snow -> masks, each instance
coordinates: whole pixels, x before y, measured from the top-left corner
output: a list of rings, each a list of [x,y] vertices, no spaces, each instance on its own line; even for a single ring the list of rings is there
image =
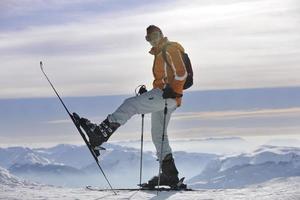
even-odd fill
[[[300,163],[300,148],[294,147],[281,147],[266,145],[264,145],[258,149],[253,152],[246,154],[241,154],[237,156],[229,157],[230,156],[226,157],[223,158],[221,171],[223,171],[237,165],[254,164],[262,164],[268,162],[280,163],[281,162],[288,162],[299,161]]]
[[[174,192],[159,192],[157,196],[157,191],[117,191],[117,196],[110,191],[99,192],[97,191],[90,191],[83,188],[76,189],[39,185],[34,186],[26,185],[20,185],[12,187],[6,185],[0,184],[0,199],[13,200],[13,199],[34,200],[42,199],[45,200],[51,200],[56,199],[67,200],[82,199],[87,200],[104,199],[111,200],[109,199],[117,200],[121,199],[142,200],[160,200],[164,199],[179,200],[205,200],[209,199],[220,200],[242,200],[246,199],[251,200],[251,199],[268,200],[298,200],[300,197],[300,193],[298,189],[300,186],[300,177],[295,177],[291,178],[276,179],[257,185],[253,185],[249,187],[241,189],[211,189],[187,192],[180,191],[180,192],[172,191]]]
[[[48,185],[29,182],[11,174],[9,170],[0,167],[0,199],[10,200],[17,199],[41,199],[45,200],[56,199],[68,200],[79,199],[140,199],[138,200],[149,199],[173,199],[177,200],[194,199],[198,200],[207,199],[238,199],[264,199],[269,200],[278,199],[296,200],[300,199],[299,186],[300,188],[300,149],[295,147],[290,147],[262,146],[254,151],[229,156],[225,155],[221,156],[213,154],[203,153],[175,152],[175,157],[181,172],[185,175],[189,171],[198,171],[198,175],[187,181],[189,187],[198,188],[198,191],[182,192],[159,192],[159,196],[155,191],[118,191],[118,195],[114,195],[111,191],[90,191],[85,189],[82,181],[88,181],[88,184],[105,188],[107,185],[98,170],[93,172],[93,166],[87,158],[89,155],[85,148],[78,146],[61,145],[47,149],[32,149],[16,147],[14,148],[0,149],[2,153],[0,161],[0,165],[8,166],[8,169],[12,169],[19,166],[24,175],[31,172],[41,178],[48,180],[55,179],[56,185]],[[114,187],[120,187],[124,181],[131,182],[136,184],[138,181],[139,151],[136,149],[123,147],[116,145],[108,145],[107,150],[101,157],[101,163]],[[145,152],[144,157],[144,161],[145,173],[148,166],[156,162],[153,152]],[[71,165],[75,165],[78,161],[82,162],[80,166],[86,166],[79,169],[66,165],[70,159],[74,159],[74,152],[86,157],[81,158],[80,155]],[[77,184],[77,188],[71,188],[68,182],[73,182]],[[157,172],[157,166],[155,166],[152,175]],[[75,171],[69,177],[65,175],[69,173]],[[65,159],[64,163],[59,164],[55,164],[63,161],[63,157]],[[45,160],[50,161],[45,164]],[[71,154],[70,158],[67,154]],[[57,177],[53,176],[57,173]],[[29,176],[27,180],[31,180]]]
[[[93,158],[86,155],[89,155],[89,151],[86,146],[79,146],[67,144],[60,144],[51,148],[45,148],[33,149],[33,151],[37,153],[39,155],[51,161],[52,164],[57,163],[67,164],[68,165],[75,168],[80,168],[84,167],[89,163],[93,162]]]
[[[52,184],[60,186],[81,187],[91,184],[105,184],[99,172],[99,170],[86,146],[79,146],[62,144],[51,148],[45,148],[33,149],[18,147],[13,147],[0,149],[0,166],[3,166],[15,175],[36,182],[40,182],[46,184]],[[139,178],[140,150],[138,149],[111,144],[105,144],[107,150],[101,152],[100,161],[102,167],[109,176],[113,184],[117,187],[135,187]],[[210,161],[218,157],[217,155],[205,153],[191,153],[180,151],[182,152],[174,152],[177,166],[180,172],[185,172],[179,175],[187,179],[199,174]],[[149,151],[144,151],[143,158],[143,181],[147,180],[157,173],[158,165],[155,154]],[[30,159],[26,162],[24,155],[28,155],[28,153],[34,154],[36,157],[40,158],[40,162],[34,162]],[[42,162],[42,160],[46,160],[50,162]],[[14,159],[23,157],[25,159]],[[194,166],[198,166],[195,171]],[[120,180],[120,176],[124,177]]]
[[[22,182],[16,177],[10,174],[6,169],[0,168],[0,184],[3,184],[13,186],[20,184],[22,184]]]
[[[8,167],[16,163],[21,164],[34,164],[38,163],[43,164],[49,164],[50,162],[48,159],[42,156],[41,156],[34,151],[28,148],[18,147],[11,147],[4,149],[5,148],[0,148],[0,162],[2,167]]]
[[[180,151],[174,152],[175,161],[181,177],[186,177],[186,181],[191,187],[202,189],[220,189],[239,188],[246,187],[252,184],[256,184],[280,177],[285,177],[300,176],[300,148],[294,147],[281,147],[266,145],[247,153],[242,153],[234,155],[219,155],[208,153],[195,153]],[[102,186],[106,184],[96,164],[85,146],[65,145],[59,145],[52,148],[48,148],[32,149],[19,147],[0,149],[0,165],[6,168],[13,174],[24,179],[45,184],[68,187],[83,187],[86,185],[100,185]],[[125,187],[135,187],[139,180],[139,165],[140,153],[139,149],[132,148],[111,144],[106,145],[107,150],[102,152],[100,159],[101,165],[114,187],[124,188]],[[158,165],[154,152],[145,151],[143,157],[143,182],[148,180],[157,173]],[[233,137],[238,143],[244,142]],[[225,141],[232,141],[231,137]]]
[[[31,185],[36,185],[35,183],[31,183],[27,181],[25,181],[11,174],[10,173],[9,171],[5,169],[0,167],[0,186],[3,187],[3,186],[12,187],[28,185],[33,186]]]
[[[188,180],[189,185],[195,188],[220,188],[241,188],[246,187],[252,184],[256,184],[280,177],[287,177],[300,176],[300,148],[294,147],[285,147],[263,146],[262,147],[253,152],[232,156],[220,157],[210,162],[200,174]]]

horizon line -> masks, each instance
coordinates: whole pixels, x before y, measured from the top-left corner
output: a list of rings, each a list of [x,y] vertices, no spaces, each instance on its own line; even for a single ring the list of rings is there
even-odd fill
[[[214,89],[209,89],[185,91],[184,93],[188,93],[205,92],[227,91],[235,91],[242,90],[246,91],[255,90],[261,90],[266,89],[270,90],[275,89],[300,89],[300,86],[280,86],[276,87],[272,86],[273,87],[263,87],[243,88],[234,88]],[[68,98],[86,98],[105,97],[119,97],[131,95],[130,93],[125,93],[121,94],[111,94],[97,95],[77,96],[72,96],[74,95],[68,96],[64,96],[62,97],[63,99]],[[0,101],[5,100],[21,100],[40,99],[52,99],[52,98],[56,99],[57,97],[53,95],[54,96],[46,96],[26,97],[3,97],[5,98],[0,97]]]

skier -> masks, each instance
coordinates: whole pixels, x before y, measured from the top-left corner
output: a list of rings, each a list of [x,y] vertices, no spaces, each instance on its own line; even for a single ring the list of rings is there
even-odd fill
[[[80,124],[86,132],[89,138],[89,141],[93,148],[95,149],[108,140],[109,138],[120,126],[125,124],[133,115],[151,113],[151,128],[152,140],[155,146],[158,158],[161,163],[161,169],[162,171],[159,176],[155,176],[147,182],[147,186],[154,187],[158,184],[158,178],[160,178],[160,184],[172,187],[176,186],[179,181],[177,168],[176,168],[171,148],[168,140],[167,133],[165,130],[163,144],[162,143],[162,136],[164,131],[168,125],[171,115],[181,104],[184,84],[187,76],[187,72],[182,57],[183,48],[178,42],[169,42],[167,38],[163,34],[160,28],[154,25],[150,25],[146,30],[147,33],[145,38],[150,43],[152,47],[149,53],[154,55],[153,72],[154,78],[153,85],[153,89],[138,96],[132,97],[125,100],[114,113],[108,115],[106,119],[101,123],[99,125],[91,122],[85,118],[80,118]],[[167,111],[166,116],[164,113],[165,106],[167,106]],[[166,53],[164,57],[163,53],[163,48]],[[165,128],[164,125],[164,118],[165,120]],[[166,62],[170,63],[168,66]]]

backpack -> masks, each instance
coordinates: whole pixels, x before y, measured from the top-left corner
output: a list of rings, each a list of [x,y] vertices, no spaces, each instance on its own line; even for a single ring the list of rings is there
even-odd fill
[[[189,88],[193,85],[193,71],[192,67],[191,62],[187,53],[183,52],[181,52],[181,55],[185,66],[187,71],[187,77],[184,85],[183,88],[185,90]],[[171,43],[167,43],[162,49],[162,55],[164,60],[170,68],[170,66],[171,66],[167,59],[167,46],[170,45],[171,45]]]

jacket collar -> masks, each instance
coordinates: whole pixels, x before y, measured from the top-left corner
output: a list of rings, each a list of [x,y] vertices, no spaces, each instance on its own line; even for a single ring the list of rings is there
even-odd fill
[[[162,38],[162,39],[159,43],[157,47],[152,47],[150,51],[148,52],[153,55],[158,55],[161,51],[164,45],[168,42],[168,39],[169,38],[166,37]]]

